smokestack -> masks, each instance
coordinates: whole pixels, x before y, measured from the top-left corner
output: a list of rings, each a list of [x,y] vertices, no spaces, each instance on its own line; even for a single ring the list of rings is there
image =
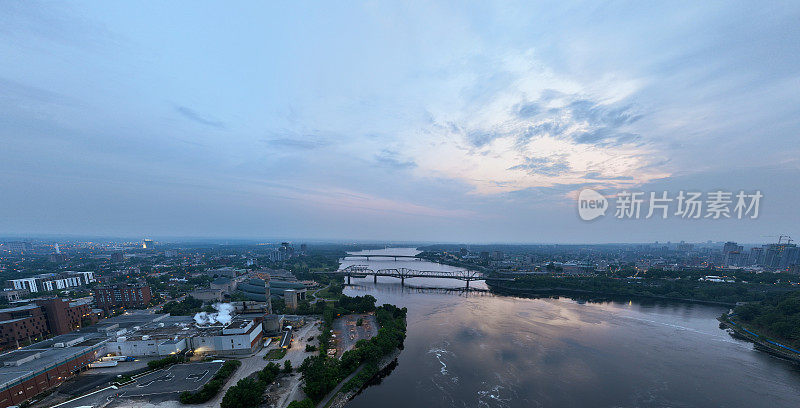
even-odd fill
[[[264,275],[265,291],[265,298],[266,302],[267,314],[273,314],[273,311],[271,303],[270,284],[270,276],[267,274]]]

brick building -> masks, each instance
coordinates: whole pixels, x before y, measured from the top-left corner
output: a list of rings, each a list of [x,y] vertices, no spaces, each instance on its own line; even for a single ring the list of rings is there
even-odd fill
[[[100,287],[95,290],[95,299],[98,307],[107,310],[119,307],[130,307],[134,308],[141,307],[146,307],[152,301],[152,294],[149,286],[140,284],[128,284],[124,285],[120,285]]]
[[[18,350],[14,350],[0,355],[0,407],[7,407],[20,404],[47,390],[61,385],[68,379],[86,369],[90,363],[98,358],[104,348],[105,338],[90,338],[84,335],[74,333],[56,337]]]
[[[31,342],[35,340],[42,340],[49,332],[47,324],[47,319],[39,305],[31,304],[5,309],[0,309],[0,349],[13,348],[19,347],[20,342]]]
[[[92,313],[90,303],[84,300],[76,301],[71,301],[58,298],[38,300],[35,303],[42,308],[46,317],[50,333],[53,335],[57,335],[69,333],[83,326],[84,321],[88,324],[92,324],[96,323],[98,319],[96,315]]]
[[[5,309],[0,309],[0,348],[18,348],[21,342],[30,342],[43,339],[47,337],[69,333],[87,324],[93,324],[97,322],[97,316],[93,314],[88,301],[84,300],[72,301],[58,298],[42,299],[21,306]]]

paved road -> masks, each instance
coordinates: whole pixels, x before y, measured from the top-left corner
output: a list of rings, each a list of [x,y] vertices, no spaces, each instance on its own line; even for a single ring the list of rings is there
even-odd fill
[[[286,356],[277,362],[283,365],[286,360],[290,360],[295,371],[307,357],[317,354],[317,352],[306,352],[305,347],[307,344],[318,345],[317,337],[320,333],[316,324],[318,320],[312,320],[294,334],[292,346],[287,352]],[[295,400],[301,400],[306,397],[302,390],[302,384],[299,373],[295,373],[290,382],[288,392],[284,394],[277,405],[279,407],[285,407]],[[311,336],[314,336],[314,340],[310,341],[306,340]]]
[[[342,381],[327,395],[323,399],[318,405],[317,403],[317,408],[323,408],[329,403],[331,399],[337,395],[339,391],[344,385],[364,368],[367,365],[365,364],[360,365],[355,371],[348,376]]]
[[[219,406],[227,389],[236,384],[239,380],[248,376],[264,368],[267,364],[273,360],[264,360],[263,357],[269,350],[277,347],[277,343],[273,343],[270,348],[264,348],[252,356],[239,360],[243,362],[239,368],[223,387],[219,394],[212,400],[207,403],[207,406]],[[305,353],[306,339],[310,336],[314,335],[315,325],[315,321],[311,321],[299,330],[295,332],[292,347],[287,352],[285,357],[280,360],[273,361],[282,365],[285,360],[289,359],[296,370],[305,358],[313,353]],[[299,376],[295,376],[295,381],[299,381]],[[288,405],[290,400],[284,405]]]

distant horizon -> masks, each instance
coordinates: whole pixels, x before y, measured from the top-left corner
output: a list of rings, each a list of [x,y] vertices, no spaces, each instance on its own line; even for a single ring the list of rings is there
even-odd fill
[[[345,245],[349,244],[364,245],[403,245],[416,246],[441,244],[442,245],[585,245],[623,245],[660,244],[678,244],[682,242],[692,244],[717,244],[731,241],[747,245],[761,245],[777,242],[777,236],[771,240],[766,238],[761,241],[740,241],[727,239],[723,240],[717,239],[693,240],[685,239],[623,242],[619,241],[598,242],[580,241],[568,242],[562,241],[520,242],[504,241],[447,241],[411,240],[353,239],[277,237],[235,237],[171,236],[143,236],[137,237],[129,236],[92,235],[46,234],[0,234],[0,244],[7,242],[33,240],[56,243],[60,240],[66,241],[85,242],[95,241],[104,242],[116,242],[139,243],[146,239],[151,239],[157,243],[172,244],[188,244],[197,243],[222,245],[235,244],[257,245],[262,244],[279,244],[283,242],[289,242],[294,245],[305,244],[332,244]]]

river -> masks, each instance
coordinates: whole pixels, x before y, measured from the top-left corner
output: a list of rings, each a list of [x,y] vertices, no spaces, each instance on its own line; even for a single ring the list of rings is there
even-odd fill
[[[371,277],[353,280],[344,293],[351,296],[369,294],[375,296],[379,304],[390,303],[408,308],[408,335],[397,365],[379,384],[368,387],[346,406],[353,408],[439,407],[800,407],[800,370],[792,364],[754,350],[751,344],[731,338],[725,331],[719,329],[715,318],[727,309],[721,307],[664,301],[616,301],[585,303],[566,298],[554,299],[530,299],[475,292],[417,289],[421,287],[462,288],[465,282],[442,279],[411,278],[404,288],[396,278],[380,277],[376,285]],[[341,265],[365,264],[375,268],[403,267],[421,270],[450,269],[454,267],[418,260],[346,258]],[[362,253],[416,254],[414,248],[395,248]],[[485,288],[484,282],[472,282],[471,287]]]

